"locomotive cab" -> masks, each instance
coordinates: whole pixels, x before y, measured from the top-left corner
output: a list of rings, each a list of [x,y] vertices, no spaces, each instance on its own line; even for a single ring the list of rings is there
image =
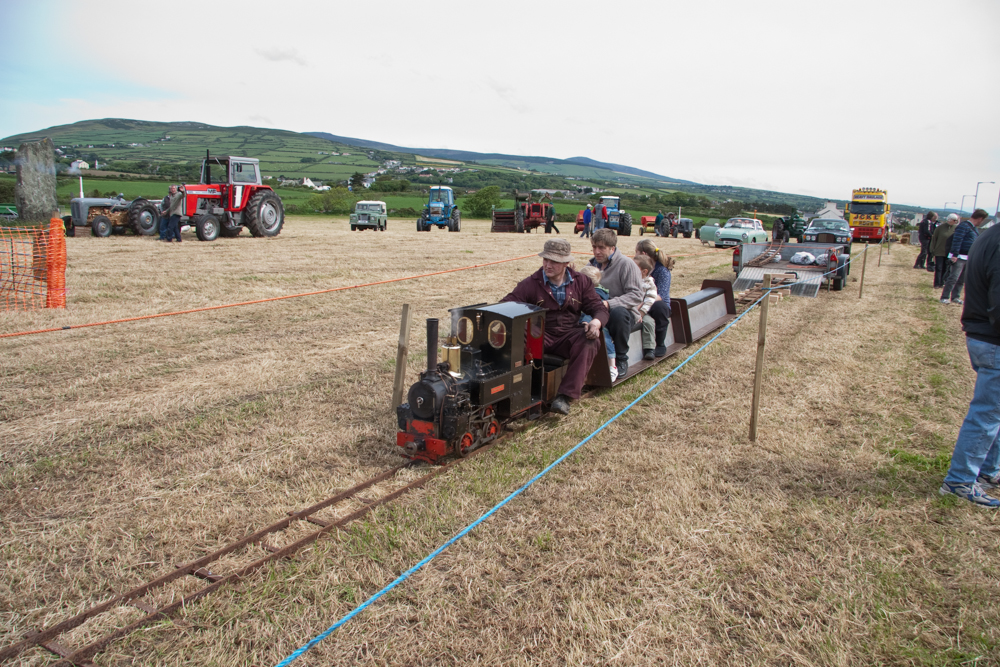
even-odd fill
[[[545,310],[533,305],[510,302],[489,305],[479,304],[451,310],[452,332],[443,345],[443,360],[438,364],[437,320],[428,320],[428,365],[417,383],[410,387],[406,402],[397,408],[398,427],[397,442],[410,458],[434,462],[442,456],[453,453],[463,456],[499,436],[502,421],[523,415],[533,418],[540,415],[544,394],[543,346]]]

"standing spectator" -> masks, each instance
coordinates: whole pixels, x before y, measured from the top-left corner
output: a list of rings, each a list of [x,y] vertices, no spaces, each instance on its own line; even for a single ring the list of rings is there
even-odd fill
[[[555,229],[556,234],[561,234],[558,228],[555,224],[555,209],[553,204],[549,204],[545,216],[545,233],[550,234],[552,229]]]
[[[1000,507],[1000,500],[986,494],[985,490],[1000,488],[1000,380],[1000,224],[985,231],[968,252],[966,271],[967,298],[961,318],[971,365],[977,376],[972,400],[958,435],[949,470],[939,491],[943,495],[952,494],[979,505],[994,508]],[[977,209],[972,216],[982,222],[986,215]]]
[[[612,229],[601,229],[594,232],[591,243],[594,256],[590,263],[602,270],[602,285],[610,292],[610,300],[603,302],[609,312],[610,318],[606,325],[614,342],[616,353],[616,361],[619,377],[626,377],[628,373],[628,364],[629,338],[633,326],[640,321],[636,318],[637,309],[645,296],[645,288],[639,268],[634,262],[617,250],[617,236]]]
[[[163,197],[160,208],[160,213],[158,217],[158,221],[159,241],[166,241],[167,228],[169,222],[168,209],[169,211],[171,193],[176,193],[176,187],[171,185],[168,189],[168,194]]]
[[[185,191],[183,186],[171,185],[169,189],[170,202],[167,212],[169,218],[166,237],[165,241],[170,242],[176,239],[177,242],[181,242],[180,227],[180,218],[183,213],[184,207]]]
[[[607,218],[606,207],[600,199],[595,206],[594,211],[595,216],[594,225],[594,230],[596,231],[605,227]]]
[[[661,208],[655,218],[654,225],[654,232],[656,236],[665,236],[662,232],[662,228],[664,217],[664,215]]]
[[[989,216],[984,209],[975,209],[970,220],[959,222],[952,237],[947,261],[951,263],[950,268],[941,297],[941,304],[951,303],[962,304],[961,294],[965,279],[964,271],[969,252],[979,233],[977,227]]]
[[[583,224],[584,228],[580,238],[591,236],[592,222],[593,218],[592,207],[589,203],[583,213]]]
[[[951,238],[960,219],[957,214],[952,213],[946,218],[946,222],[937,226],[933,233],[929,248],[929,253],[934,256],[934,288],[943,288],[950,263],[946,261]]]
[[[924,269],[933,270],[933,257],[929,253],[929,245],[934,231],[933,226],[938,217],[935,212],[929,211],[918,225],[918,239],[921,245],[921,248],[914,266],[915,269]],[[927,267],[925,267],[925,260],[927,260]]]

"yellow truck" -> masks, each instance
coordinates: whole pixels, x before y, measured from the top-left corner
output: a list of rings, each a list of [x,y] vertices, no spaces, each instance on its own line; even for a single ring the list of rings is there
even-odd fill
[[[890,210],[886,191],[878,188],[865,187],[853,190],[851,201],[846,205],[845,216],[852,230],[852,237],[854,241],[869,243],[873,242],[880,243],[887,234],[887,222]]]

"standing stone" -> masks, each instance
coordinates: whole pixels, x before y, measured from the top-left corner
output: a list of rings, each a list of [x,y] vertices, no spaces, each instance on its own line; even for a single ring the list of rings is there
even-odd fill
[[[30,222],[47,221],[54,215],[58,207],[56,195],[56,178],[54,148],[52,141],[47,137],[41,141],[21,144],[16,153],[16,176],[15,197],[19,220]]]

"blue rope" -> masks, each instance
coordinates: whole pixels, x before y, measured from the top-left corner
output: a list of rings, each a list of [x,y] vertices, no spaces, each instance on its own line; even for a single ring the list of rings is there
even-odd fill
[[[424,558],[328,628],[278,663],[274,667],[285,667],[322,641],[368,607],[421,569],[444,551],[517,497],[583,446],[594,438],[643,399],[665,381],[671,377],[756,307],[776,286],[767,290],[746,310],[735,318],[681,363],[608,420],[515,491]],[[854,259],[849,257],[848,263]]]

